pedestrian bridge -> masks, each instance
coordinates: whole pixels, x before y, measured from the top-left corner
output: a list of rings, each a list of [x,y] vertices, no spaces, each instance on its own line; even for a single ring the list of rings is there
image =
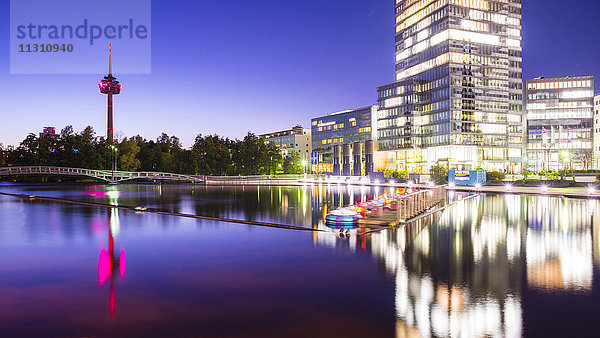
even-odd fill
[[[179,181],[185,182],[204,183],[206,179],[202,176],[186,175],[168,173],[152,172],[133,172],[102,170],[97,170],[76,168],[60,167],[38,166],[25,166],[23,167],[6,167],[0,168],[0,177],[5,176],[30,175],[47,175],[70,176],[90,177],[111,183],[115,183],[139,179],[146,180]]]

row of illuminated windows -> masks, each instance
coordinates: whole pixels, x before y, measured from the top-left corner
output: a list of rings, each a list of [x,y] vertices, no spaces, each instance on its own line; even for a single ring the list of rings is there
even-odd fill
[[[425,29],[430,29],[431,24],[444,18],[448,18],[448,10],[449,9],[445,8],[439,11],[438,11],[424,19],[416,24],[409,27],[401,32],[397,32],[396,39],[397,42],[403,39],[407,39],[407,38],[415,33]],[[430,35],[435,34],[435,30],[429,32]],[[448,20],[444,20],[446,21],[444,25],[448,25]]]
[[[475,60],[485,65],[485,63],[491,63],[506,64],[506,61],[494,58],[469,56],[468,54],[453,52],[449,52],[436,56],[436,57],[416,65],[397,72],[397,82],[423,72],[450,62],[454,63],[471,65],[469,68],[462,67],[464,68],[453,67],[452,73],[459,74],[467,72],[479,71],[488,76],[510,77],[519,78],[522,76],[520,72],[509,72],[504,69],[499,69],[488,67],[477,68],[472,65],[473,61]]]
[[[589,141],[590,137],[577,137],[572,139],[568,141],[559,142],[559,144],[553,144],[554,149],[560,148],[575,149],[588,149],[592,148],[592,141]],[[547,141],[537,137],[534,138],[530,137],[527,146],[528,150],[548,150],[551,144]]]
[[[404,33],[397,35],[396,40],[398,43],[403,35],[407,37],[402,42],[398,44],[400,49],[405,49],[415,45],[419,45],[419,43],[429,38],[434,36],[440,32],[448,29],[448,18],[440,21],[435,24],[425,27],[416,34],[410,35],[407,30]],[[441,14],[445,11],[439,11],[440,15],[432,15],[431,20],[437,21],[441,19]]]
[[[536,100],[559,99],[571,99],[588,98],[591,100],[593,96],[593,89],[588,89],[586,90],[567,90],[556,92],[540,92],[527,95],[530,100]]]
[[[386,150],[406,148],[410,148],[416,146],[427,146],[453,144],[454,145],[472,145],[498,147],[507,147],[507,139],[501,136],[454,134],[452,135],[447,134],[443,135],[428,136],[416,138],[399,138],[383,139],[379,141],[379,146],[381,150]],[[480,160],[500,160],[505,159],[504,156],[498,156],[494,153],[484,155]],[[504,149],[496,148],[490,150],[503,154]],[[521,144],[521,142],[513,142],[516,144]],[[512,150],[519,151],[519,149],[509,149]]]
[[[402,71],[397,73],[396,78],[397,81],[413,76],[417,74],[431,69],[446,63],[450,62],[450,53],[445,53],[434,58],[412,67],[406,69]]]
[[[406,7],[402,9],[401,13],[396,17],[396,22],[398,23],[404,20],[422,10],[427,6],[436,1],[437,0],[419,0],[407,5]]]
[[[483,10],[485,11],[489,9],[488,2],[483,0],[441,0],[434,2],[430,0],[422,0],[416,5],[406,9],[396,17],[396,31],[398,32],[417,23],[436,11],[448,4],[455,5],[474,10]],[[493,14],[482,12],[489,15],[490,21],[494,21],[501,24],[507,23],[507,17],[504,15],[502,19],[499,14]]]
[[[395,108],[383,109],[383,108],[378,110],[378,119],[383,119],[400,116],[407,114],[412,112],[414,108],[413,108],[412,104],[408,106],[394,107]]]
[[[586,108],[590,112],[594,106],[590,102],[586,101],[569,101],[567,102],[547,102],[549,103],[544,102],[528,103],[526,108],[529,110],[537,110],[558,109],[581,108]]]
[[[509,82],[504,80],[492,79],[473,77],[466,79],[463,77],[452,77],[452,85],[456,86],[471,85],[475,87],[482,87],[491,88],[504,89],[509,88]]]
[[[396,72],[406,68],[411,67],[433,58],[441,54],[447,53],[449,50],[449,44],[438,44],[419,53],[403,59],[398,59],[396,63]]]
[[[510,105],[504,104],[506,103],[494,102],[483,102],[476,100],[475,101],[472,105],[476,110],[501,110],[503,111],[510,110]],[[454,99],[453,102],[452,107],[456,109],[460,109],[462,108],[464,104],[463,100],[458,99]]]
[[[406,38],[411,34],[416,31],[422,30],[414,36],[404,41],[403,46],[399,49],[405,49],[417,42],[421,41],[413,49],[409,50],[404,54],[397,56],[397,59],[402,59],[423,49],[441,42],[432,38],[432,41],[422,41],[423,40],[436,31],[435,27],[423,30],[428,27],[431,23],[441,19],[446,13],[446,9],[438,12],[401,33],[396,39]],[[481,11],[460,9],[460,8],[451,7],[455,14],[461,14],[465,16],[470,17],[476,20],[486,20],[501,24],[508,24],[520,26],[520,19],[508,17],[506,15],[482,12]],[[483,31],[488,31],[489,26],[485,23],[471,20],[462,20],[461,27],[466,30]],[[522,43],[517,39],[507,39],[506,44],[511,47],[520,47]],[[521,34],[520,29],[508,28],[507,32],[509,36],[520,37]],[[447,22],[444,22],[442,27],[447,26]],[[402,29],[397,29],[398,32]]]
[[[443,42],[448,40],[448,30],[444,30],[428,39],[411,46],[406,43],[397,45],[397,50],[399,51],[396,55],[396,63],[407,59],[410,57],[426,50]]]
[[[484,32],[488,32],[489,30],[489,24],[484,22],[483,22],[464,19],[460,21],[460,25],[463,30],[472,31]]]
[[[507,120],[507,114],[495,113],[486,113],[478,111],[474,112],[460,111],[452,111],[453,120],[460,121],[478,122],[499,123],[505,123]]]
[[[452,93],[453,98],[475,98],[481,99],[486,98],[503,100],[504,99],[508,99],[509,95],[505,92],[494,92],[484,89],[476,89],[466,93],[464,91],[467,89],[463,88],[453,88]]]
[[[344,138],[334,138],[332,139],[325,139],[320,142],[323,144],[323,145],[335,143],[342,143],[344,142]]]
[[[434,12],[448,4],[448,0],[422,0],[414,5],[407,8],[400,13],[396,17],[396,21],[397,27],[403,27],[396,31],[398,31],[410,26],[420,21]]]
[[[415,36],[415,32],[420,32],[424,30],[428,30],[427,36],[434,35],[441,30],[448,28],[448,8],[443,8],[424,19],[416,24],[409,27],[401,32],[396,32],[396,42],[402,41],[402,49],[406,47],[405,44],[407,42],[411,39],[415,39],[418,41],[411,41],[411,45],[421,41]],[[440,22],[434,25],[433,22]]]
[[[509,78],[509,72],[504,69],[486,66],[480,66],[464,65],[460,66],[456,65],[452,65],[450,68],[450,74],[455,75],[480,76],[486,78],[491,78],[491,77],[504,79]]]
[[[424,40],[411,47],[407,45],[404,50],[396,54],[396,61],[399,62],[406,59],[427,49],[449,40],[466,41],[470,43],[478,43],[496,46],[520,47],[521,43],[520,40],[510,39],[501,39],[501,37],[497,35],[453,29],[448,29],[437,34],[426,40]],[[474,62],[474,60],[465,60],[465,62]],[[478,56],[470,56],[476,58]]]
[[[521,20],[517,18],[507,16],[507,15],[490,12],[486,12],[474,9],[470,9],[458,7],[450,6],[450,15],[459,17],[466,18],[477,21],[487,21],[502,25],[521,26]]]
[[[593,83],[591,80],[558,80],[560,81],[542,82],[528,82],[527,89],[531,90],[552,89],[560,89],[575,88],[579,88],[592,87]]]
[[[431,4],[417,12],[416,14],[411,16],[404,20],[408,16],[404,15],[406,11],[400,14],[396,19],[397,24],[396,27],[396,32],[398,33],[403,30],[417,23],[430,15],[448,4],[448,0],[440,0]]]
[[[593,114],[591,111],[587,110],[578,111],[574,110],[568,110],[570,111],[550,112],[552,113],[546,112],[542,113],[528,112],[527,117],[530,120],[555,119],[574,118],[591,118]]]
[[[359,128],[359,133],[368,133],[372,131],[372,128],[370,127],[365,127],[363,128]]]

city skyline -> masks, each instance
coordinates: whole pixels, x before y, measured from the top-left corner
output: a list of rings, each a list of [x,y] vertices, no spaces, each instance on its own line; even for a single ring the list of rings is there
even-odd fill
[[[154,139],[163,132],[180,137],[184,146],[189,147],[197,134],[218,134],[233,138],[241,138],[249,131],[257,134],[289,128],[298,124],[308,128],[311,118],[344,109],[362,107],[376,103],[376,86],[393,81],[390,71],[394,64],[393,40],[394,22],[391,0],[378,0],[368,4],[356,2],[346,4],[341,13],[335,4],[312,1],[294,5],[272,2],[256,5],[235,2],[227,4],[196,4],[174,7],[162,1],[153,1],[154,16],[153,21],[153,75],[135,75],[120,74],[118,66],[118,46],[114,45],[115,75],[127,82],[126,93],[115,107],[115,131],[128,137],[139,134],[148,139]],[[80,75],[44,76],[8,74],[8,54],[0,55],[0,64],[5,70],[0,80],[2,88],[7,94],[0,108],[2,121],[0,144],[16,145],[29,133],[37,133],[45,126],[54,126],[59,130],[70,124],[78,131],[90,124],[102,136],[105,125],[104,98],[96,95],[97,76]],[[551,12],[558,0],[539,4],[525,2],[523,8],[523,80],[539,76],[552,77],[583,75],[600,76],[593,63],[600,52],[600,48],[586,42],[586,34],[581,33],[592,28],[592,9],[600,6],[591,1],[585,1],[589,6],[567,8],[559,13]],[[159,102],[157,84],[167,81],[172,84],[163,103]],[[185,33],[191,31],[200,33],[200,42],[185,46]],[[229,27],[232,22],[249,28],[243,41],[234,40],[240,30]],[[8,42],[8,29],[0,31],[0,40]],[[53,82],[48,86],[49,78],[59,82],[62,90],[58,91]],[[194,18],[188,9],[196,9],[200,15]],[[188,53],[173,53],[177,48],[188,49]],[[8,13],[8,1],[1,5]],[[177,117],[160,120],[165,115]],[[555,25],[559,18],[563,25]]]

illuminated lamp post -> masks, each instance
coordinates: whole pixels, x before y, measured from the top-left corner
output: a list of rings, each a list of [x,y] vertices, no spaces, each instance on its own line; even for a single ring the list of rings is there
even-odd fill
[[[111,153],[111,164],[112,168],[111,175],[111,183],[115,183],[114,176],[114,174],[117,169],[117,155],[118,149],[116,146],[112,145],[110,145]]]

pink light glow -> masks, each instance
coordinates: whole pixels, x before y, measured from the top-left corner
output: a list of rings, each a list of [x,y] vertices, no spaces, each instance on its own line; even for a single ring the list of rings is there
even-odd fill
[[[116,311],[116,297],[114,285],[111,285],[109,299],[109,308],[110,316],[113,317]]]
[[[124,249],[122,249],[121,252],[119,260],[119,269],[121,278],[123,279],[125,275],[126,265],[126,257]]]
[[[99,256],[98,271],[98,277],[100,288],[110,279],[112,267],[110,254],[104,249],[102,249]]]

